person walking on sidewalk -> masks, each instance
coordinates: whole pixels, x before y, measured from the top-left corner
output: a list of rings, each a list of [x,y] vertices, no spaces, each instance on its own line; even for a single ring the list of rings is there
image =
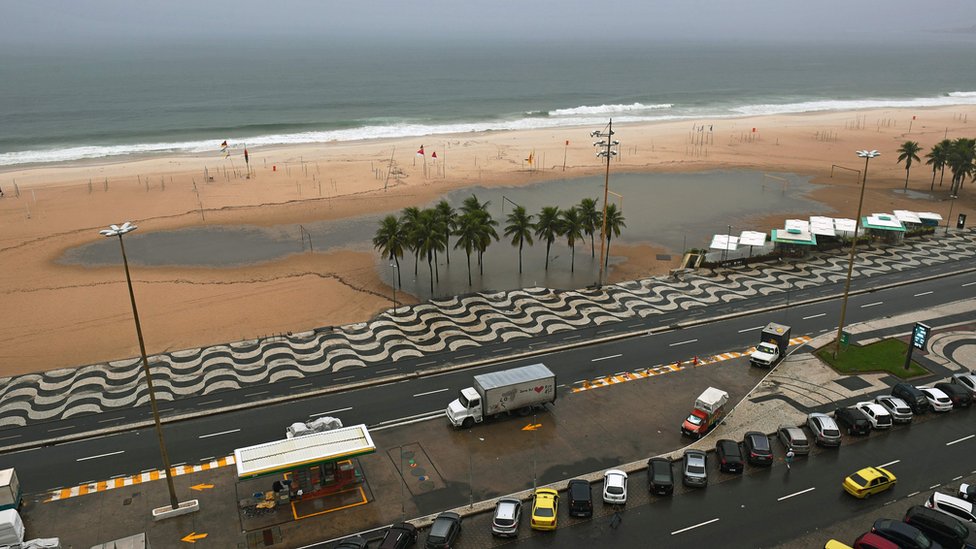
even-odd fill
[[[788,448],[785,459],[786,467],[787,465],[788,470],[791,469],[791,464],[795,455],[795,454],[792,449],[793,448]]]

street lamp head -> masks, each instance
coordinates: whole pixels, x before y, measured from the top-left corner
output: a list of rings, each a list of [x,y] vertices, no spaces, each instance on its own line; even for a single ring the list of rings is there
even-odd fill
[[[874,158],[881,155],[880,151],[875,150],[860,150],[856,152],[857,156],[864,158]]]
[[[590,133],[591,138],[592,137],[599,137],[600,135],[600,131],[598,130],[596,130]]]
[[[100,234],[107,237],[120,236],[137,229],[137,226],[129,222],[124,222],[121,226],[113,224],[107,229],[100,230]]]

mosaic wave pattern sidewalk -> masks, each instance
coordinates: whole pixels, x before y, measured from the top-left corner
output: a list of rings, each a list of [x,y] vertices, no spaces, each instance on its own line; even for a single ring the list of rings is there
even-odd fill
[[[798,263],[768,263],[757,266],[728,269],[718,276],[688,276],[683,280],[655,277],[592,289],[565,291],[537,288],[462,296],[399,308],[394,319],[388,311],[371,321],[281,337],[251,340],[150,356],[157,399],[170,400],[356,368],[440,352],[479,347],[488,342],[505,342],[638,318],[842,281],[846,276],[847,252],[839,250],[823,253]],[[142,405],[149,402],[138,358],[0,379],[0,428]],[[972,230],[947,236],[914,239],[897,246],[860,250],[854,275],[860,278],[974,257],[976,253],[976,234]]]

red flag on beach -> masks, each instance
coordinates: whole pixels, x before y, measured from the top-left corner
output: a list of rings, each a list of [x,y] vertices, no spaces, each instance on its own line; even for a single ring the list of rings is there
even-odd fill
[[[437,158],[436,151],[432,152],[432,159],[436,159]]]
[[[566,146],[570,145],[569,144],[569,140],[566,140],[565,143]]]
[[[416,153],[419,156],[424,156],[425,154],[423,145],[421,145],[419,149]]]
[[[249,157],[248,152],[246,146],[244,149],[244,158],[246,163],[249,164]]]

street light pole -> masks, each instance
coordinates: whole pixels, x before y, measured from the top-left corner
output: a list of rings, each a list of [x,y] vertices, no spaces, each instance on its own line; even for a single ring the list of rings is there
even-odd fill
[[[393,271],[392,287],[393,293],[392,299],[393,303],[393,307],[392,316],[396,317],[397,311],[396,291],[397,277],[397,268],[396,263],[391,263],[390,266],[392,267]]]
[[[103,236],[110,237],[117,236],[120,244],[127,283],[140,350],[156,432],[158,440],[170,498],[170,503],[173,510],[179,509],[179,503],[176,493],[168,453],[165,445],[157,403],[155,397],[151,374],[135,299],[122,236],[136,229],[136,225],[126,222],[119,226],[114,224],[108,229],[100,231]]]
[[[950,205],[950,209],[948,215],[944,234],[948,237],[949,231],[949,227],[951,223],[951,218],[954,202],[958,195],[953,194],[949,196],[951,197]]]
[[[619,153],[611,148],[620,144],[619,141],[613,140],[612,119],[610,119],[605,132],[597,131],[591,132],[590,136],[604,139],[593,143],[596,147],[606,148],[597,153],[597,157],[601,157],[605,159],[606,163],[604,197],[601,227],[601,252],[597,287],[602,287],[604,275],[607,220],[606,219],[607,215],[609,188],[609,171],[611,158]]]
[[[836,337],[833,355],[836,358],[840,348],[842,334],[844,326],[850,286],[855,255],[858,232],[858,226],[860,222],[862,210],[864,193],[866,187],[867,171],[869,160],[881,155],[877,150],[862,150],[855,152],[858,156],[865,159],[864,175],[861,188],[857,213],[855,221],[854,235],[852,240],[849,258],[849,264],[846,279],[843,297],[839,324]]]

